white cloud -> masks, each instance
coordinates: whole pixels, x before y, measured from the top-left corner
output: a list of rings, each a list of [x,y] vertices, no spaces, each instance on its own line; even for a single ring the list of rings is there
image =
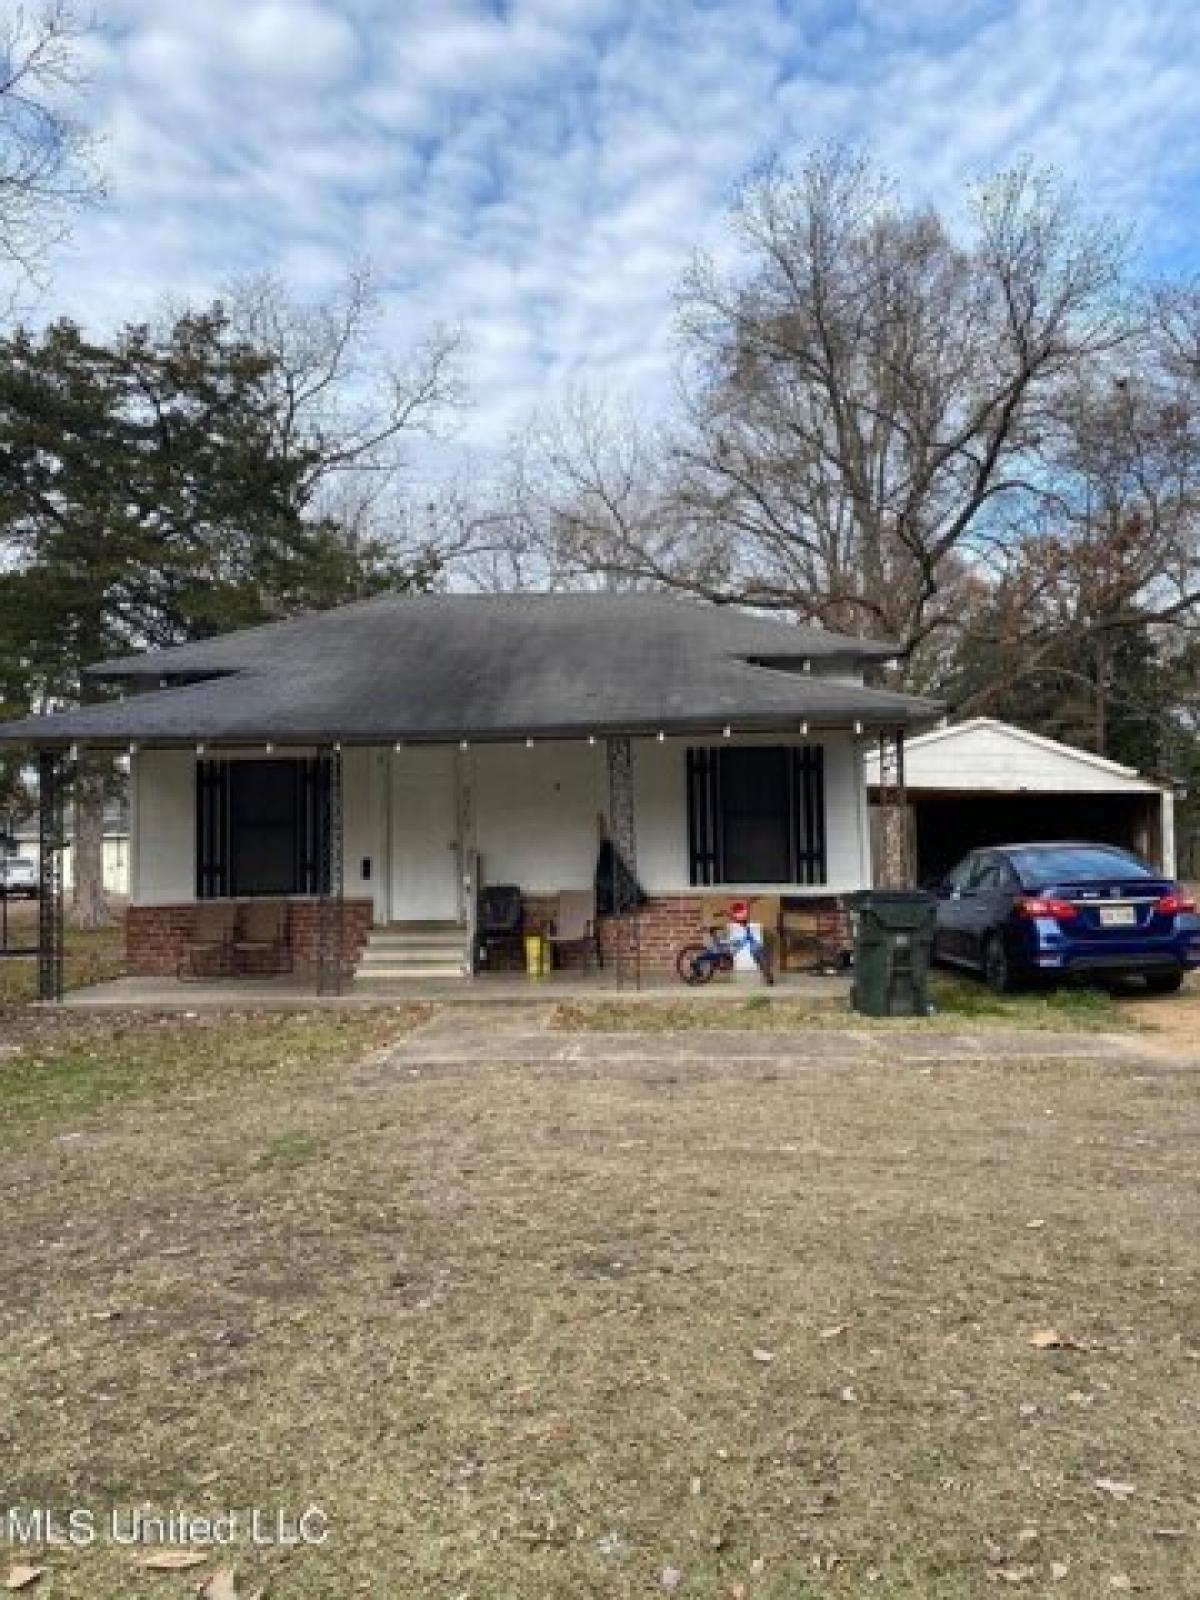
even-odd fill
[[[57,305],[100,323],[147,313],[162,296],[213,293],[231,272],[270,264],[316,293],[364,253],[377,265],[398,347],[434,320],[462,323],[470,338],[476,403],[464,431],[465,442],[496,446],[531,403],[579,380],[665,396],[672,357],[672,291],[695,246],[720,239],[721,217],[739,177],[767,153],[795,154],[830,137],[871,145],[907,189],[953,204],[969,178],[1026,153],[1054,165],[1096,202],[1135,224],[1152,259],[1197,260],[1189,190],[1200,154],[1200,7],[1125,7],[1112,0],[974,0],[955,8],[931,1],[847,0],[844,15],[763,0],[662,0],[646,7],[608,0],[204,0],[100,0],[103,33],[88,46],[95,119],[106,138],[112,204],[83,221],[57,278]]]

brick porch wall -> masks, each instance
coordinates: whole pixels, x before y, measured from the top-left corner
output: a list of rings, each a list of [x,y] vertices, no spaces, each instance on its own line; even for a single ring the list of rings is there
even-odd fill
[[[711,893],[651,895],[635,919],[600,918],[600,940],[606,964],[616,964],[619,942],[626,962],[632,959],[635,934],[640,942],[640,959],[642,970],[649,972],[673,972],[676,954],[682,945],[705,934],[704,909],[711,899]]]
[[[616,966],[619,940],[626,965],[634,960],[636,939],[640,939],[640,966],[648,974],[674,973],[676,953],[685,943],[707,938],[711,924],[724,924],[722,910],[731,897],[716,888],[690,892],[650,895],[637,920],[599,917],[599,932],[602,957],[605,966]],[[557,901],[554,895],[528,895],[523,900],[527,931],[546,931],[555,916]],[[766,926],[766,941],[778,958],[778,936],[773,918]],[[582,965],[581,958],[568,953],[563,965],[569,969]],[[812,904],[830,905],[834,897],[816,897]],[[843,946],[849,942],[848,928],[842,939]]]
[[[135,976],[177,976],[180,957],[192,933],[196,901],[153,905],[129,905],[125,916],[126,969]],[[317,974],[320,902],[314,899],[297,899],[288,901],[288,933],[293,956],[293,971],[300,976]],[[370,899],[347,898],[343,902],[343,947],[347,968],[353,967],[361,956],[373,919],[373,905]]]
[[[640,911],[639,924],[642,968],[649,972],[669,972],[674,970],[675,955],[681,945],[705,934],[704,907],[712,900],[712,891],[651,896]],[[619,939],[623,939],[626,960],[632,959],[633,922],[629,918],[622,924],[615,918],[601,916],[599,920],[599,934],[602,957],[606,966],[616,964]],[[558,903],[556,895],[523,895],[525,925],[528,932],[546,932],[554,919]],[[569,970],[582,964],[582,953],[566,951],[563,965]]]

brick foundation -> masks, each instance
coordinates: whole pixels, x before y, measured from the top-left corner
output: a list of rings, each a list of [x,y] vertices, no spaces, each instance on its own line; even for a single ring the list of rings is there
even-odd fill
[[[719,910],[730,898],[712,890],[651,895],[635,919],[598,918],[603,965],[616,966],[620,940],[624,963],[632,962],[635,933],[640,945],[640,965],[645,973],[673,973],[676,953],[683,944],[705,936],[709,923],[721,920]],[[134,975],[175,976],[194,923],[195,901],[157,905],[131,905],[126,913],[127,970]],[[312,898],[289,900],[289,934],[295,974],[315,976],[317,968],[320,902]],[[370,899],[347,899],[343,902],[344,952],[348,971],[361,957],[375,915]],[[557,895],[532,893],[523,898],[525,925],[528,932],[547,932],[557,913]],[[563,968],[574,971],[583,965],[583,951],[560,951]],[[521,966],[514,955],[513,968]]]
[[[126,911],[125,930],[127,970],[135,976],[177,976],[181,956],[191,936],[196,902],[183,902],[157,905],[130,905]],[[318,965],[320,902],[312,898],[288,900],[288,933],[295,975],[315,977]],[[371,900],[346,898],[342,903],[344,956],[347,969],[352,969],[362,954],[374,916]]]

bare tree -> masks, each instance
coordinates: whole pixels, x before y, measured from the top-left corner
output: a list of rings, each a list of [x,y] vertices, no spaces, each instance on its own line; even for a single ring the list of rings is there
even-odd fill
[[[42,281],[46,252],[63,237],[69,212],[99,195],[99,181],[92,162],[93,142],[72,109],[82,81],[78,60],[78,42],[87,29],[67,0],[51,0],[38,9],[19,6],[0,22],[0,264],[21,278]]]
[[[570,394],[560,409],[537,416],[516,446],[503,504],[507,507],[509,545],[547,585],[630,587],[648,579],[690,585],[703,583],[698,536],[681,513],[669,464],[673,441],[643,424],[630,408],[580,387]]]
[[[1008,542],[998,545],[1000,563],[958,621],[976,657],[993,662],[962,703],[962,710],[985,711],[1021,696],[1025,685],[1055,680],[1061,687],[1063,713],[1076,721],[1069,730],[1107,751],[1110,703],[1165,727],[1173,708],[1162,699],[1170,662],[1200,642],[1200,364],[1187,358],[1186,328],[1173,319],[1167,326],[1156,318],[1128,353],[1135,357],[1118,377],[1105,373],[1083,380],[1066,394],[1057,450],[1033,519]],[[1129,650],[1136,635],[1140,652],[1165,664],[1160,674],[1132,672]],[[1071,703],[1086,706],[1086,728]],[[1173,293],[1172,312],[1185,307]]]
[[[461,335],[454,328],[436,327],[399,359],[388,352],[379,297],[367,268],[355,268],[323,301],[300,303],[277,277],[267,273],[235,281],[226,293],[232,327],[250,347],[270,358],[277,398],[278,434],[275,444],[282,458],[307,462],[306,489],[315,507],[328,491],[357,500],[360,521],[373,501],[393,494],[409,467],[408,451],[415,436],[431,437],[443,430],[464,403]]]
[[[932,210],[905,208],[868,162],[836,152],[815,156],[795,175],[772,171],[748,188],[734,215],[742,262],[732,274],[700,261],[682,288],[686,418],[666,454],[610,427],[569,417],[542,466],[573,505],[558,512],[558,544],[580,567],[784,611],[849,631],[892,637],[910,658],[955,612],[958,582],[1000,532],[1005,508],[1037,499],[1061,390],[1085,365],[1104,359],[1127,335],[1120,294],[1122,245],[1109,229],[1082,222],[1065,195],[1027,166],[983,186],[972,196],[970,231],[962,239]]]

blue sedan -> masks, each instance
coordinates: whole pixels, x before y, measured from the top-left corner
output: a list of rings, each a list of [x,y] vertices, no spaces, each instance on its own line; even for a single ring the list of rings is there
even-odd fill
[[[1057,842],[998,846],[973,851],[938,885],[934,959],[980,971],[992,989],[1003,993],[1041,976],[1085,975],[1105,979],[1139,975],[1153,993],[1178,991],[1186,971],[1200,966],[1200,922],[1194,900],[1175,882],[1160,875],[1130,852],[1104,844]]]

